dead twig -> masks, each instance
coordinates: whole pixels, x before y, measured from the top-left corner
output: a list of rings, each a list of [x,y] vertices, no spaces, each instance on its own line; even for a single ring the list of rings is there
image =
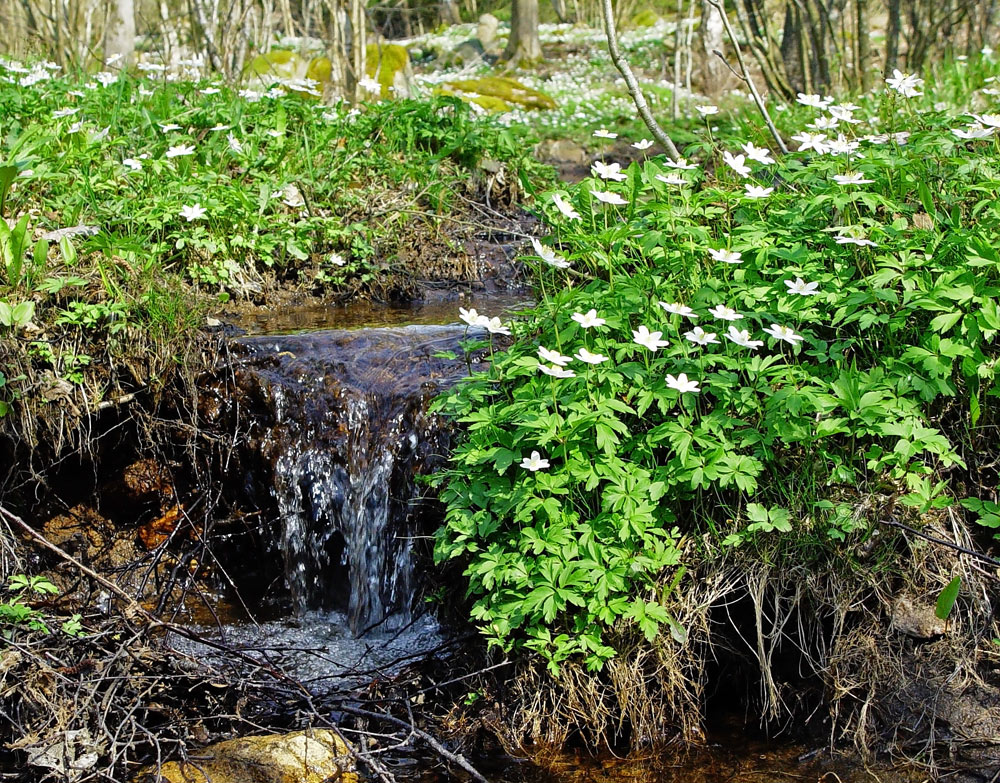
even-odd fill
[[[421,739],[444,759],[458,766],[468,773],[471,777],[480,783],[490,783],[487,779],[472,766],[464,756],[450,752],[437,740],[433,736],[422,730],[415,727],[412,722],[408,722],[386,713],[379,713],[348,706],[342,706],[342,711],[355,716],[384,721],[408,730]]]

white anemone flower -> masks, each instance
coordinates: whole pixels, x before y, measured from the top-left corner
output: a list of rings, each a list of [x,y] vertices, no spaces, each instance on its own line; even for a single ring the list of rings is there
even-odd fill
[[[640,325],[637,330],[632,330],[633,337],[633,341],[637,344],[646,348],[652,352],[665,347],[670,343],[661,339],[662,335],[661,331],[651,331],[644,325]]]
[[[559,378],[571,378],[576,376],[576,373],[572,370],[555,365],[549,365],[539,364],[537,369],[541,372],[552,377]]]
[[[608,191],[592,190],[590,192],[593,197],[602,202],[607,204],[620,206],[628,204],[628,201],[616,193]]]
[[[966,130],[960,129],[952,129],[951,132],[957,137],[964,140],[978,140],[992,137],[996,131],[996,128],[990,127],[985,127],[978,123],[968,125]]]
[[[914,75],[901,72],[899,69],[894,69],[893,76],[885,80],[888,87],[905,97],[915,97],[922,94],[918,89],[923,83],[922,79]]]
[[[576,312],[570,317],[584,329],[599,327],[605,324],[606,320],[597,316],[596,309],[592,309],[585,313]]]
[[[774,159],[771,155],[771,151],[766,148],[762,148],[755,146],[752,142],[748,142],[742,146],[747,159],[766,165],[775,163]]]
[[[774,187],[766,187],[755,185],[745,184],[745,192],[744,197],[748,199],[761,199],[770,196],[774,191]]]
[[[717,319],[727,321],[735,321],[743,319],[744,316],[730,307],[721,304],[708,310],[710,315]]]
[[[533,450],[529,457],[525,457],[520,464],[521,468],[534,472],[542,469],[546,469],[550,467],[549,461],[541,456],[537,450]]]
[[[689,379],[685,373],[679,373],[676,377],[668,373],[665,379],[667,387],[677,390],[680,394],[687,393],[698,393],[700,389],[698,382]]]
[[[829,140],[826,145],[828,153],[832,155],[852,155],[860,148],[860,142],[849,140],[841,133],[834,139]]]
[[[976,120],[983,126],[996,129],[996,128],[1000,128],[1000,114],[984,114],[980,115],[973,115]]]
[[[193,205],[183,205],[180,211],[180,216],[189,222],[202,219],[207,215],[207,209],[203,208],[198,202]]]
[[[667,168],[682,170],[695,170],[700,167],[696,164],[688,163],[685,158],[679,158],[675,161],[669,159],[662,161],[662,165]]]
[[[700,346],[704,346],[710,344],[719,344],[716,333],[712,332],[706,332],[701,326],[697,326],[685,333],[684,337],[691,342]]]
[[[630,146],[640,151],[644,151],[654,146],[654,141],[644,138],[639,141],[635,142]]]
[[[565,217],[571,220],[581,220],[581,215],[558,193],[553,193],[552,199],[560,213]]]
[[[818,295],[818,288],[819,284],[815,282],[806,282],[801,277],[797,277],[794,281],[788,280],[783,281],[788,289],[788,293],[804,296]]]
[[[815,130],[833,130],[837,128],[840,122],[835,118],[831,117],[822,116],[817,118],[811,123],[806,126],[812,128]]]
[[[493,317],[486,320],[483,324],[490,334],[495,334],[510,335],[510,328],[502,323],[499,317]]]
[[[195,155],[195,148],[193,145],[181,144],[179,145],[171,146],[166,153],[166,158],[172,158]]]
[[[569,267],[570,263],[562,257],[555,253],[552,248],[542,245],[536,237],[531,237],[531,243],[536,254],[547,264],[556,268],[564,269]]]
[[[544,346],[539,346],[537,353],[541,359],[552,364],[562,367],[566,366],[573,358],[563,355],[557,351],[549,349]]]
[[[827,135],[819,133],[814,134],[806,132],[802,132],[791,137],[795,141],[799,143],[798,151],[803,152],[810,149],[814,150],[819,154],[824,154],[827,150]]]
[[[741,252],[722,248],[724,249],[709,249],[708,251],[710,255],[714,260],[730,264],[737,264],[743,261]]]
[[[588,364],[595,365],[608,361],[609,357],[598,353],[593,353],[585,347],[581,347],[573,357],[578,360]]]
[[[809,107],[820,109],[826,109],[834,100],[829,97],[823,97],[817,94],[804,94],[800,92],[797,95],[797,103]]]
[[[606,180],[625,181],[628,175],[621,171],[621,167],[618,162],[606,164],[600,161],[595,161],[592,165],[592,174]]]
[[[618,136],[618,134],[607,130],[602,128],[593,132],[593,136],[597,138],[608,139],[616,139]]]
[[[137,172],[142,170],[143,166],[141,160],[136,159],[132,158],[127,158],[122,161],[122,165],[128,169],[133,172]]]
[[[703,117],[717,114],[719,112],[719,108],[714,105],[698,105],[694,107],[698,113]]]
[[[874,182],[874,180],[866,179],[862,173],[854,172],[850,172],[846,174],[839,174],[833,176],[834,181],[841,185],[853,185],[870,184]]]
[[[670,314],[677,315],[695,320],[699,317],[689,306],[679,303],[668,303],[663,301],[659,301],[658,304],[664,311]]]
[[[834,237],[835,242],[839,245],[845,245],[849,244],[862,247],[866,246],[875,247],[878,245],[874,241],[864,238],[858,238],[841,234],[839,234]]]
[[[484,326],[489,322],[489,318],[487,316],[479,314],[475,308],[470,308],[467,310],[460,307],[459,310],[461,320],[470,326]]]
[[[762,330],[767,334],[777,340],[787,342],[793,345],[803,340],[802,336],[795,333],[791,328],[772,323],[771,326]]]
[[[755,350],[763,345],[763,341],[751,339],[749,330],[740,330],[734,325],[730,325],[726,337],[731,341],[741,346]]]
[[[682,176],[676,174],[666,175],[658,174],[653,177],[658,181],[659,181],[669,185],[678,186],[685,186],[690,183]]]
[[[750,168],[746,164],[746,158],[743,154],[735,155],[727,151],[723,151],[723,160],[726,165],[740,176],[745,178],[750,176],[751,172]]]

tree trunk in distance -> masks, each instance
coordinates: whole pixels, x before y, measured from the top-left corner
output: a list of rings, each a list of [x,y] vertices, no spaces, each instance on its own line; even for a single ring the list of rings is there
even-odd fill
[[[124,68],[128,65],[135,51],[135,39],[136,35],[134,5],[133,0],[109,0],[107,15],[107,21],[104,40],[104,58],[106,63],[110,57],[120,56],[119,66]]]
[[[720,11],[707,1],[702,0],[702,21],[700,27],[699,34],[703,51],[703,81],[702,88],[706,94],[716,98],[721,94],[728,76],[728,70],[725,64],[715,53],[717,51],[725,55],[724,39],[725,31]]]
[[[539,5],[538,0],[513,0],[510,37],[503,57],[516,65],[524,62],[531,63],[542,59],[542,53],[539,34]]]
[[[898,66],[899,45],[901,30],[901,13],[900,0],[889,0],[888,7],[887,44],[884,74],[889,76]]]

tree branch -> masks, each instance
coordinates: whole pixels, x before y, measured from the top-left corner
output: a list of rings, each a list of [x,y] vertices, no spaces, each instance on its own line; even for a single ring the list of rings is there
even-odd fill
[[[662,129],[653,117],[644,96],[628,63],[622,55],[618,43],[611,0],[602,0],[604,17],[609,50],[613,62],[622,75],[641,118],[654,137],[666,151],[673,160],[677,160],[680,156],[678,149],[670,138]],[[674,84],[674,90],[678,89],[678,85]]]
[[[754,101],[779,149],[784,154],[788,154],[789,150],[776,128],[756,87],[750,76],[748,69],[742,55],[740,46],[722,3],[720,0],[707,0],[710,4],[716,8],[720,14],[728,36],[732,44],[742,75],[742,80],[747,84]],[[610,5],[610,0],[604,0],[606,5]]]

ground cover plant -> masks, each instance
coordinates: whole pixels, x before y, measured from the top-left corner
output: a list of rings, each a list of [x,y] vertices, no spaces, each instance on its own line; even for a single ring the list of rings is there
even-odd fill
[[[518,179],[533,167],[511,131],[472,116],[465,104],[453,98],[387,102],[356,108],[321,105],[306,84],[287,80],[240,89],[155,68],[62,75],[50,64],[0,61],[0,165],[4,221],[0,221],[0,330],[5,334],[0,413],[26,444],[46,440],[42,412],[58,413],[52,442],[61,443],[67,408],[80,416],[139,390],[161,388],[174,373],[192,337],[205,323],[206,308],[231,300],[271,303],[277,294],[322,295],[328,302],[360,296],[380,299],[413,296],[419,278],[470,279],[469,262],[461,245],[460,218],[482,196],[489,177],[505,176],[516,195]],[[418,245],[435,248],[433,269],[421,269],[405,252]],[[73,401],[55,412],[54,400]]]
[[[763,670],[762,715],[786,711],[770,665],[789,620],[822,649],[806,651],[840,710],[834,735],[851,723],[865,734],[872,698],[836,680],[840,641],[853,632],[844,607],[914,586],[967,635],[972,658],[995,656],[988,589],[953,559],[929,566],[919,547],[885,534],[887,523],[933,532],[943,516],[977,524],[984,544],[997,523],[994,473],[988,459],[995,416],[1000,247],[998,114],[992,111],[996,66],[987,60],[947,68],[937,90],[951,91],[957,79],[981,106],[962,110],[924,93],[922,78],[896,72],[879,91],[850,103],[808,94],[776,114],[796,153],[776,158],[750,114],[735,125],[745,133],[720,136],[706,125],[702,140],[686,149],[689,160],[647,159],[624,168],[611,160],[595,162],[591,178],[542,198],[551,236],[533,249],[541,301],[531,316],[511,322],[515,344],[438,404],[466,429],[441,489],[448,513],[437,538],[436,557],[464,564],[474,619],[489,642],[504,652],[542,661],[560,689],[545,709],[602,740],[633,732],[646,739],[701,699],[712,603],[749,595],[759,644],[744,641]],[[651,696],[627,685],[630,678],[655,682],[673,710],[643,712],[629,700]],[[842,593],[826,601],[816,584],[835,572]],[[544,740],[536,711],[515,739]],[[462,312],[470,327],[488,326],[485,314]],[[868,686],[892,679],[871,665]],[[887,614],[884,603],[868,618],[877,624]],[[711,123],[715,107],[697,109]]]

